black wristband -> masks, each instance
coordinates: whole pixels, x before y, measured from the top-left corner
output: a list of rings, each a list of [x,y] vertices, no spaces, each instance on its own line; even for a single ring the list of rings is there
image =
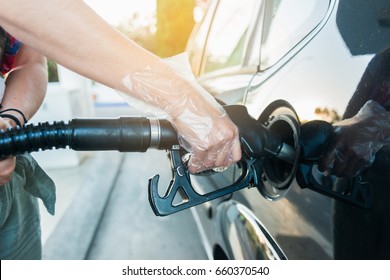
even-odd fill
[[[22,111],[18,110],[20,109],[12,108],[8,108],[10,109],[6,109],[2,111],[0,111],[0,115],[5,115],[11,119],[15,120],[16,117],[15,116],[11,117],[9,117],[11,115],[7,114],[3,114],[3,113],[13,111],[11,112],[16,112],[20,114],[22,117],[25,125],[28,121],[27,118],[25,116]],[[20,127],[21,125],[21,124],[19,120],[17,121],[18,122],[14,121],[19,124]]]
[[[17,126],[22,127],[22,126],[18,118],[13,115],[9,114],[0,114],[0,117],[4,118],[8,118],[13,120],[16,124]]]

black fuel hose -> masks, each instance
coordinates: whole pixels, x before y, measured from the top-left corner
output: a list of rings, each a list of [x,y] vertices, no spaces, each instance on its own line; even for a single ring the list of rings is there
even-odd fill
[[[167,149],[178,143],[177,135],[171,124],[166,120],[149,119],[145,117],[122,117],[115,119],[74,119],[67,123],[62,122],[32,124],[27,125],[23,127],[11,128],[0,133],[0,157],[4,158],[10,156],[21,154],[27,152],[31,152],[56,148],[57,149],[69,147],[71,149],[79,151],[117,150],[121,152],[145,152],[148,148]]]
[[[79,151],[92,151],[115,150],[122,152],[145,152],[149,147],[161,150],[170,149],[178,143],[176,131],[168,120],[142,117],[121,117],[114,119],[90,119],[86,118],[74,119],[67,123],[62,122],[31,124],[22,127],[10,128],[0,133],[0,159],[28,152],[35,152],[41,150],[68,148]],[[270,131],[256,120],[249,116],[245,106],[237,105],[224,106],[229,116],[238,127],[243,148],[247,156],[258,158],[265,157],[276,157],[293,164],[296,154],[294,148],[284,143],[278,135]]]

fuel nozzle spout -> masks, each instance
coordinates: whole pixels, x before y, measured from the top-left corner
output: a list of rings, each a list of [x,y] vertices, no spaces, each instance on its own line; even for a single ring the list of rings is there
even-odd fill
[[[288,144],[284,142],[280,135],[267,128],[257,120],[251,117],[248,112],[246,107],[241,105],[232,105],[224,107],[231,119],[238,127],[244,153],[253,158],[277,158],[291,164],[294,164],[296,160],[296,150]]]

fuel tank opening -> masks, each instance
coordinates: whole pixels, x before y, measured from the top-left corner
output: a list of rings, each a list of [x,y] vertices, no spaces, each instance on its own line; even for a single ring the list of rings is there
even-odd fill
[[[294,162],[289,162],[276,158],[265,158],[263,165],[263,173],[261,179],[262,183],[258,187],[261,194],[268,200],[276,200],[285,196],[295,176],[298,165],[300,146],[300,140],[299,121],[297,115],[291,105],[285,101],[281,100],[278,100],[268,106],[258,120],[271,131],[277,134],[281,137],[283,142],[289,145],[295,149],[296,156]]]

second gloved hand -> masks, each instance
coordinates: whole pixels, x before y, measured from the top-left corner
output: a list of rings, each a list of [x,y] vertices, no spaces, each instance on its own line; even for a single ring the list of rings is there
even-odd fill
[[[376,153],[389,141],[390,121],[390,115],[380,104],[373,101],[368,101],[354,117],[339,122],[334,125],[334,136],[332,142],[325,153],[319,165],[319,170],[339,177],[350,178],[355,176],[374,162]]]

